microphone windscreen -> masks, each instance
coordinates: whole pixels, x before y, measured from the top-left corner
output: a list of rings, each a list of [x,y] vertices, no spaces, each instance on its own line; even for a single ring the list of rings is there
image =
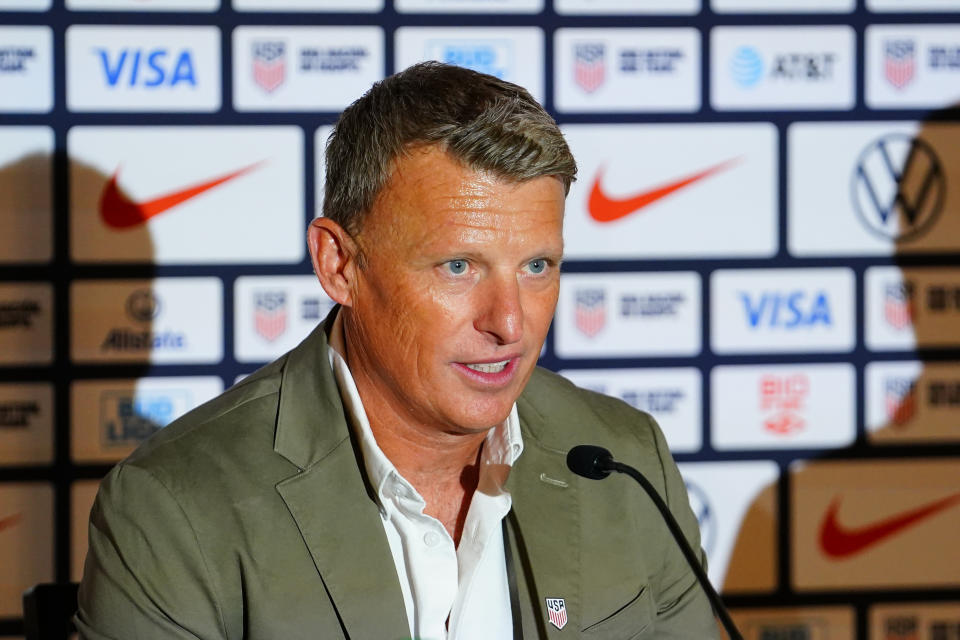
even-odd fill
[[[591,445],[579,445],[574,447],[568,452],[566,460],[568,468],[575,474],[591,479],[602,479],[607,477],[611,471],[608,465],[613,459],[611,453],[602,447]]]

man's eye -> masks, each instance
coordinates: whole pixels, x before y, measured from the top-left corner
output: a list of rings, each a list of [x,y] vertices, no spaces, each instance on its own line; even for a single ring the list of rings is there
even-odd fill
[[[544,272],[547,267],[547,261],[544,259],[534,259],[529,264],[529,269],[531,273],[535,274],[539,274]]]
[[[452,274],[456,275],[460,275],[466,272],[468,264],[466,260],[459,259],[455,259],[447,262],[446,264],[448,269]]]

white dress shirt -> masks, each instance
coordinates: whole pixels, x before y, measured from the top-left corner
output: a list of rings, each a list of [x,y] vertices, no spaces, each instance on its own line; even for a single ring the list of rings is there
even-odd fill
[[[382,521],[400,583],[412,638],[420,640],[511,640],[513,624],[503,544],[502,521],[511,508],[511,495],[502,488],[512,465],[523,449],[516,404],[504,422],[488,432],[482,448],[478,486],[471,500],[458,548],[440,521],[424,513],[425,501],[413,486],[401,476],[376,442],[352,376],[343,355],[345,351],[341,316],[337,316],[331,331],[329,357],[347,414],[357,434],[368,480],[376,492]]]

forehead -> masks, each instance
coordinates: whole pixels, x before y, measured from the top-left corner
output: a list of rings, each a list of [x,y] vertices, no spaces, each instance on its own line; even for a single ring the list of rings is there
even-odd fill
[[[477,171],[466,166],[447,152],[437,147],[420,147],[412,150],[394,161],[389,179],[376,200],[363,227],[387,225],[396,229],[422,228],[426,230],[452,224],[483,225],[499,225],[509,229],[531,224],[562,223],[564,192],[562,181],[553,177],[533,178],[522,182],[506,180],[486,171]]]

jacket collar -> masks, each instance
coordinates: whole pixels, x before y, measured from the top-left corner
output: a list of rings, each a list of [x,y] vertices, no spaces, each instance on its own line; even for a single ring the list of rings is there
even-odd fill
[[[327,358],[327,329],[336,313],[336,307],[324,322],[288,355],[282,372],[274,451],[297,466],[297,472],[277,485],[277,489],[292,515],[317,568],[326,594],[318,589],[318,597],[329,597],[337,611],[345,635],[352,638],[405,637],[409,635],[409,626],[396,570],[377,507],[362,471],[363,466],[349,430],[335,380]]]
[[[396,571],[373,493],[362,472],[363,463],[353,441],[327,354],[327,335],[338,307],[289,355],[283,368],[274,450],[299,468],[297,473],[277,485],[309,549],[325,587],[340,616],[346,636],[355,638],[408,636],[409,627]],[[505,486],[513,497],[513,512],[509,517],[510,542],[518,577],[520,603],[525,635],[546,638],[561,633],[546,623],[545,598],[564,598],[569,619],[562,635],[576,632],[591,615],[580,589],[582,534],[579,484],[565,466],[565,451],[544,441],[542,428],[551,422],[527,398],[530,386],[517,402],[525,450],[515,463]],[[378,615],[370,615],[373,602]]]

